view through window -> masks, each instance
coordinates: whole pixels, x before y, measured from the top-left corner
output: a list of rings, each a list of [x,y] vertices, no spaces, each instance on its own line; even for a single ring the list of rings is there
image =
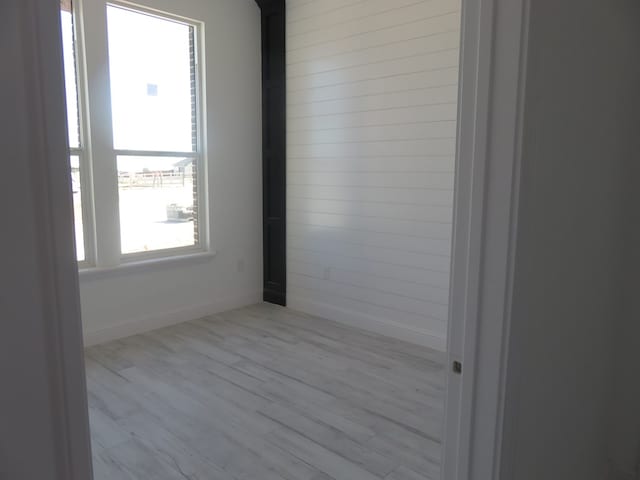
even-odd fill
[[[198,120],[199,112],[197,42],[196,26],[169,16],[152,13],[134,7],[106,4],[107,49],[91,50],[99,57],[88,59],[99,64],[105,61],[109,66],[108,80],[111,100],[110,108],[95,108],[88,130],[109,131],[103,124],[111,124],[113,135],[113,148],[108,151],[87,151],[82,120],[88,121],[82,102],[84,86],[78,73],[83,52],[79,51],[78,35],[74,28],[75,15],[70,0],[61,0],[61,15],[71,172],[73,193],[77,255],[78,261],[91,265],[94,258],[101,257],[101,244],[118,246],[116,242],[87,241],[87,232],[109,232],[109,228],[98,227],[119,222],[120,252],[111,252],[111,258],[120,254],[124,260],[146,255],[164,256],[201,248],[200,221],[202,190],[199,186],[202,162]],[[104,169],[98,174],[88,172],[89,153],[103,161],[112,159],[117,177],[105,178]],[[111,195],[106,204],[119,205],[118,211],[106,214],[93,207],[102,199],[93,195]],[[105,96],[92,94],[92,80],[89,76],[86,87],[89,105],[95,97],[99,101]],[[116,188],[94,188],[117,181],[117,202],[113,196]],[[87,32],[86,42],[92,42],[91,32]],[[119,234],[112,227],[114,238]],[[101,145],[105,142],[90,142]]]
[[[109,60],[114,143],[117,159],[120,213],[121,246],[123,254],[197,245],[198,240],[197,231],[197,203],[196,158],[197,147],[195,52],[194,30],[192,26],[110,5],[108,9]]]
[[[71,170],[75,228],[77,259],[81,262],[85,260],[85,252],[82,203],[80,171],[80,159],[83,154],[80,130],[77,72],[74,25],[70,1],[61,3],[61,24],[63,48],[64,71],[66,88],[66,98]]]

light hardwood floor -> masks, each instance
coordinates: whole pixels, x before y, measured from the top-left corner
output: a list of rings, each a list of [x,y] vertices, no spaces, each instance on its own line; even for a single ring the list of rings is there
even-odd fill
[[[260,304],[86,349],[86,358],[95,476],[96,480],[165,479],[220,480],[413,480],[438,479],[444,395],[444,355],[429,349],[355,329],[272,305]]]

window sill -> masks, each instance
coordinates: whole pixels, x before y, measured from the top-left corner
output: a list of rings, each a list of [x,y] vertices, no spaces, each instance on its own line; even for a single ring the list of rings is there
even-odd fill
[[[125,263],[111,267],[88,267],[79,269],[79,277],[81,281],[88,281],[134,274],[139,274],[161,269],[205,263],[211,261],[215,255],[215,250],[208,252],[201,252],[161,258],[148,259],[132,262]]]

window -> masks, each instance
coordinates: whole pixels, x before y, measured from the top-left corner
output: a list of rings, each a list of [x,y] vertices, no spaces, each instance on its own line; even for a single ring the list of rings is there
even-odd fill
[[[122,254],[198,245],[197,221],[197,165],[198,137],[197,133],[195,31],[193,26],[115,6],[107,6],[108,21],[109,57],[114,146],[117,159]]]
[[[85,250],[85,240],[82,201],[81,160],[85,156],[83,150],[83,144],[80,126],[80,116],[76,51],[76,36],[70,0],[61,2],[61,25],[63,49],[63,56],[66,91],[67,116],[70,153],[71,178],[72,182],[76,244],[77,260],[83,263],[86,259]]]
[[[77,10],[73,15],[70,0],[62,0],[62,28],[67,100],[69,138],[78,260],[88,266],[112,266],[124,262],[177,255],[206,250],[204,160],[201,136],[201,108],[198,48],[200,25],[169,14],[161,14],[125,4],[103,3],[98,14],[90,8],[83,9],[94,25],[98,17],[103,22],[108,38],[106,44],[88,34],[84,38],[86,54],[79,48],[81,35],[74,31],[74,24],[83,25]],[[83,84],[80,65],[83,57],[87,65],[87,110],[82,99]],[[94,7],[100,0],[90,0],[85,7]],[[86,148],[83,136],[86,129],[87,139],[92,148]]]

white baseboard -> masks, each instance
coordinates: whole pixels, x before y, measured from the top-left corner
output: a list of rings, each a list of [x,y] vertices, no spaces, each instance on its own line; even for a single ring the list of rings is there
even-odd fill
[[[203,304],[186,307],[172,311],[146,316],[98,329],[84,331],[84,345],[87,347],[173,325],[253,304],[262,302],[262,290],[253,293],[232,298],[226,298]]]
[[[446,338],[423,330],[417,329],[391,321],[345,309],[321,302],[316,302],[303,297],[287,295],[287,307],[296,310],[376,333],[434,349],[442,352],[446,351]]]

